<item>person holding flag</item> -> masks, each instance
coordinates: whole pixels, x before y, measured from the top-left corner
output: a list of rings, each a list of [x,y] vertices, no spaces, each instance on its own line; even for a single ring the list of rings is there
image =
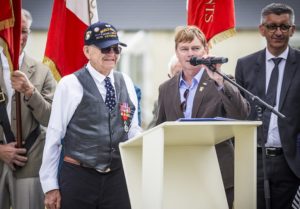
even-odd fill
[[[45,135],[45,130],[41,126],[47,126],[50,115],[52,99],[55,91],[56,83],[51,73],[50,69],[41,63],[34,60],[27,55],[24,51],[30,31],[32,20],[31,14],[26,10],[22,9],[21,14],[21,30],[19,62],[20,69],[11,73],[9,67],[9,62],[2,48],[0,52],[0,119],[2,127],[0,127],[0,209],[33,209],[44,209],[44,205],[43,201],[44,197],[39,179],[39,169],[41,164]],[[16,134],[16,111],[15,92],[20,92],[21,96],[22,122],[22,143],[24,148],[16,148],[16,144],[14,135]]]
[[[120,156],[119,144],[140,133],[141,129],[138,125],[137,107],[138,103],[133,83],[127,75],[114,70],[119,59],[122,49],[127,45],[119,41],[116,28],[108,23],[98,22],[89,26],[85,31],[83,51],[85,56],[90,61],[75,73],[63,77],[58,84],[55,94],[47,133],[42,165],[40,171],[40,178],[45,196],[45,204],[48,209],[68,209],[81,208],[88,209],[100,208],[131,209],[124,173]],[[62,141],[64,152],[63,162],[58,175],[58,168],[61,151]]]

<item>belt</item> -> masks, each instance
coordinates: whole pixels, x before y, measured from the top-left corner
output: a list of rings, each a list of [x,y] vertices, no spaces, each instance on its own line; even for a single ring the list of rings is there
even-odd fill
[[[73,158],[68,156],[64,156],[64,161],[72,164],[87,168],[94,169],[98,172],[101,173],[107,173],[111,171],[111,170],[112,169],[108,168],[105,170],[104,170],[93,168],[89,166],[87,166],[79,161]]]
[[[266,147],[265,150],[266,156],[269,157],[274,157],[279,156],[283,154],[283,149],[279,147]],[[258,152],[262,152],[262,148],[260,147],[257,148]]]

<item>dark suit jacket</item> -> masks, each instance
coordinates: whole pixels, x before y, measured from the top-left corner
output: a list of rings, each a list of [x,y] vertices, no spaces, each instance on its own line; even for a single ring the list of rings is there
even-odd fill
[[[290,48],[286,62],[280,95],[279,107],[279,111],[285,115],[287,119],[282,119],[278,118],[278,125],[281,142],[285,157],[292,171],[300,178],[300,151],[297,147],[300,143],[300,91],[300,51]],[[236,79],[238,83],[251,92],[263,99],[265,97],[266,73],[265,58],[266,60],[266,51],[265,49],[242,58],[238,60],[236,68]],[[251,104],[251,112],[248,119],[254,120],[256,117],[255,105],[248,97],[248,99]],[[261,135],[257,136],[261,141]],[[298,135],[298,141],[296,140]]]
[[[41,63],[34,60],[29,57],[25,54],[23,62],[20,70],[25,73],[28,78],[35,87],[35,91],[28,101],[24,101],[22,93],[21,95],[22,139],[26,139],[28,136],[37,126],[42,125],[46,127],[50,116],[52,99],[53,97],[56,85],[56,81],[52,75],[50,69]],[[44,144],[45,138],[45,132],[43,128],[42,131],[35,142],[27,153],[28,160],[25,166],[15,172],[16,177],[21,178],[34,177],[38,177],[39,173],[39,169],[41,164]],[[11,122],[11,127],[16,137],[16,105],[15,100],[13,95],[11,114],[12,121]],[[7,99],[7,93],[5,85],[3,78],[3,70],[1,60],[0,61],[0,85]],[[3,133],[2,126],[0,126],[0,141],[3,141]],[[1,172],[1,164],[3,163],[0,159],[0,174]]]
[[[209,77],[205,70],[203,74],[196,91],[193,104],[192,117],[197,118],[225,117],[237,119],[244,119],[247,117],[249,108],[247,102],[240,94],[238,89],[231,85],[229,82],[225,81],[223,90],[218,91],[215,82],[209,78]],[[159,95],[158,104],[159,110],[158,114],[157,125],[166,121],[174,121],[180,118],[185,118],[180,108],[181,101],[180,100],[179,84],[180,74],[162,84],[159,88]],[[217,153],[225,188],[233,187],[233,147],[231,141],[228,140],[217,145],[216,148]]]

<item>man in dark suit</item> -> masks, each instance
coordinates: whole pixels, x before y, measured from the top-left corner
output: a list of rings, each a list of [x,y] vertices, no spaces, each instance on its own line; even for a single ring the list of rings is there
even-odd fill
[[[238,89],[231,85],[228,81],[224,81],[222,77],[216,73],[211,71],[205,66],[192,66],[189,61],[193,56],[198,57],[206,57],[208,54],[208,46],[205,36],[201,30],[194,26],[179,27],[175,36],[175,43],[176,55],[182,67],[182,72],[162,84],[159,88],[159,93],[158,104],[159,110],[158,114],[157,125],[166,121],[173,121],[182,118],[198,118],[225,117],[239,119],[245,119],[248,114],[248,103],[241,95]],[[233,197],[233,147],[232,142],[228,140],[217,145],[216,149],[220,166],[228,203],[230,208],[232,207]],[[220,71],[219,63],[216,69]]]
[[[265,110],[262,117],[264,130],[258,136],[257,190],[257,197],[258,209],[265,208],[263,177],[262,159],[261,155],[262,151],[261,145],[265,144],[266,158],[266,174],[270,182],[271,206],[272,209],[281,209],[290,208],[299,183],[300,173],[300,151],[296,149],[300,142],[296,140],[300,133],[300,98],[299,94],[300,90],[300,52],[294,49],[289,46],[289,38],[293,35],[295,30],[294,19],[294,12],[292,8],[284,4],[278,3],[273,3],[265,7],[261,13],[261,22],[259,29],[261,35],[265,37],[267,44],[266,48],[253,54],[247,56],[238,60],[236,68],[236,79],[239,84],[254,94],[265,100],[277,110],[285,115],[286,119],[279,118],[274,114],[268,114],[268,110]],[[249,98],[249,102],[251,102],[251,111],[249,119],[253,120],[257,118],[257,114],[255,109],[256,103]],[[268,101],[273,88],[275,90],[273,103]],[[276,84],[273,86],[273,75],[277,74]],[[279,64],[275,64],[278,59]],[[278,70],[278,74],[274,72]]]

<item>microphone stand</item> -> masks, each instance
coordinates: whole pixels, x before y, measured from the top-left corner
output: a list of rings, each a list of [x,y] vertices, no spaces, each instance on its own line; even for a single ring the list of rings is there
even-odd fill
[[[272,106],[267,103],[257,96],[253,94],[228,77],[228,76],[216,70],[216,68],[213,64],[209,64],[207,65],[206,65],[211,71],[216,73],[223,77],[223,79],[229,82],[236,87],[241,91],[248,95],[250,99],[254,102],[258,104],[259,105],[256,105],[257,116],[257,120],[262,121],[262,118],[263,112],[267,109],[282,119],[286,119],[286,116],[281,113],[278,111]],[[258,130],[261,134],[262,138],[261,149],[262,147],[262,164],[263,168],[264,186],[264,195],[266,207],[266,209],[271,209],[270,200],[271,199],[270,192],[270,187],[266,169],[266,157],[265,142],[267,138],[267,135],[265,135],[262,126],[258,126]]]
[[[217,71],[215,67],[211,63],[210,65],[206,65],[211,71],[216,73],[223,77],[223,79],[229,82],[233,85],[235,86],[241,91],[248,95],[251,99],[253,101],[258,103],[260,107],[264,107],[264,109],[268,109],[269,110],[276,115],[282,119],[286,119],[286,116],[281,113],[278,111],[272,106],[267,103],[257,96],[253,94],[241,86],[237,83],[235,82],[226,75],[221,72]]]

